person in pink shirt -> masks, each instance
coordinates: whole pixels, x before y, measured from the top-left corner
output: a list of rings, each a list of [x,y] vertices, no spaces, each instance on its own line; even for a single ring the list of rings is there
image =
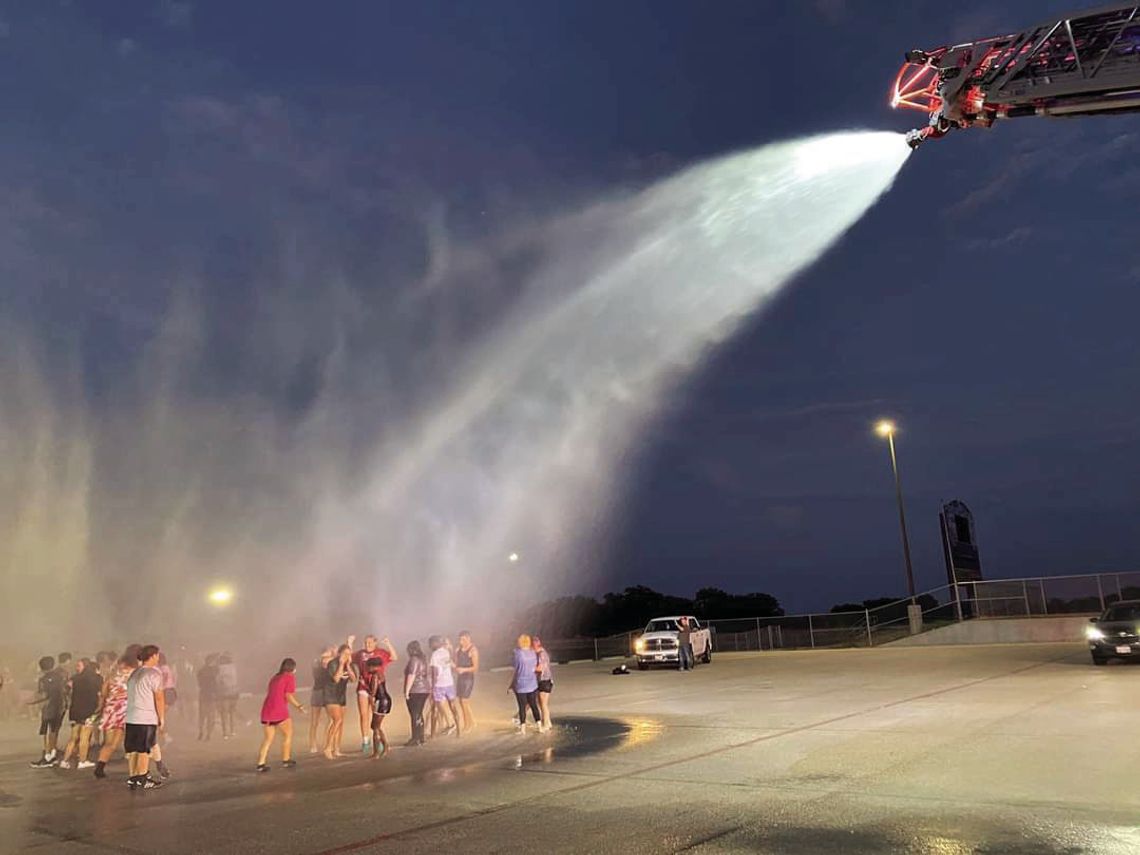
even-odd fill
[[[283,736],[282,766],[286,768],[296,767],[296,762],[291,758],[293,729],[288,707],[292,704],[299,712],[304,713],[304,707],[295,697],[296,688],[295,679],[296,662],[291,658],[285,658],[277,673],[270,679],[261,712],[261,720],[264,727],[264,737],[260,748],[257,768],[257,772],[267,772],[271,769],[267,763],[268,753],[279,728]]]

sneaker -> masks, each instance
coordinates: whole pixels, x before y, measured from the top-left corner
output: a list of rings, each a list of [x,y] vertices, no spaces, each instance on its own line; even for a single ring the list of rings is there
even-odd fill
[[[52,768],[55,764],[53,761],[49,760],[45,757],[40,757],[42,758],[29,764],[31,768],[41,769]]]
[[[162,779],[166,779],[170,778],[172,774],[168,767],[164,761],[157,761],[156,766]]]
[[[262,773],[269,772],[271,768],[268,764],[259,764],[256,768],[256,772]]]
[[[283,768],[294,768],[297,766],[297,762],[291,759],[289,760],[284,760],[281,764]]]
[[[161,780],[156,780],[146,776],[137,786],[141,789],[147,790],[159,788],[164,785]]]
[[[516,731],[518,735],[525,735],[526,731],[526,727],[525,724],[519,724]]]
[[[137,789],[141,787],[143,783],[143,779],[135,777],[129,777],[126,782],[129,789],[133,790]]]
[[[96,764],[94,761],[79,761],[76,768],[81,770],[84,769],[93,768]]]
[[[44,758],[46,760],[49,762],[54,762],[57,757],[57,752],[54,748],[53,750],[47,753]]]
[[[107,776],[105,770],[105,764],[100,762],[95,764],[94,777],[98,779],[105,779]]]
[[[369,740],[363,740],[361,744],[361,753],[366,754],[370,753],[372,748],[371,741]]]
[[[63,769],[71,769],[72,767],[71,761],[67,760],[63,760],[58,764],[58,768]]]

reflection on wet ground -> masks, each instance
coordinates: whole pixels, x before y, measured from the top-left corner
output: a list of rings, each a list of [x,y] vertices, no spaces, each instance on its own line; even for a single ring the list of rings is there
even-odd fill
[[[556,734],[519,736],[507,726],[506,711],[488,695],[483,722],[499,721],[463,739],[441,738],[372,763],[357,756],[332,762],[303,753],[298,768],[257,775],[252,768],[257,732],[252,726],[234,743],[202,745],[179,736],[167,753],[176,775],[167,788],[142,795],[126,792],[121,760],[102,784],[76,772],[28,770],[25,752],[35,733],[0,728],[0,851],[82,852],[97,848],[124,853],[255,853],[490,852],[535,846],[551,852],[646,853],[691,851],[873,855],[1138,855],[1140,798],[1127,784],[1140,753],[1127,738],[1140,697],[1135,669],[1077,669],[1068,661],[1086,655],[1079,646],[1012,647],[997,658],[990,649],[914,650],[718,657],[716,664],[680,678],[670,671],[613,678],[606,664],[562,667]]]

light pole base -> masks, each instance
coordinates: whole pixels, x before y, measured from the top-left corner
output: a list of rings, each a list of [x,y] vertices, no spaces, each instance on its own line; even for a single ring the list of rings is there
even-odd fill
[[[923,622],[922,607],[916,603],[910,603],[907,608],[910,634],[914,635],[923,632]]]

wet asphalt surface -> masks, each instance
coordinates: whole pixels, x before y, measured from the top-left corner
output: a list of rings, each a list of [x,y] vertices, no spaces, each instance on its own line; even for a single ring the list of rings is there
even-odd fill
[[[1015,645],[993,647],[856,650],[722,655],[689,675],[663,670],[612,677],[612,662],[559,667],[555,696],[556,734],[517,736],[508,727],[513,705],[500,674],[483,675],[477,693],[481,729],[464,739],[440,738],[423,748],[397,749],[379,762],[355,757],[330,762],[308,754],[301,727],[297,769],[252,772],[258,733],[253,722],[231,742],[197,743],[188,720],[174,719],[166,755],[175,777],[160,791],[129,793],[122,761],[109,768],[111,779],[97,783],[88,772],[31,769],[36,733],[33,722],[0,725],[0,852],[244,853],[493,852],[652,852],[885,853],[1061,855],[1140,852],[1140,748],[1133,737],[1140,708],[1140,667],[1092,668],[1081,645]],[[388,732],[396,745],[407,739],[406,716],[397,708]],[[349,720],[345,747],[356,745],[357,725]]]

